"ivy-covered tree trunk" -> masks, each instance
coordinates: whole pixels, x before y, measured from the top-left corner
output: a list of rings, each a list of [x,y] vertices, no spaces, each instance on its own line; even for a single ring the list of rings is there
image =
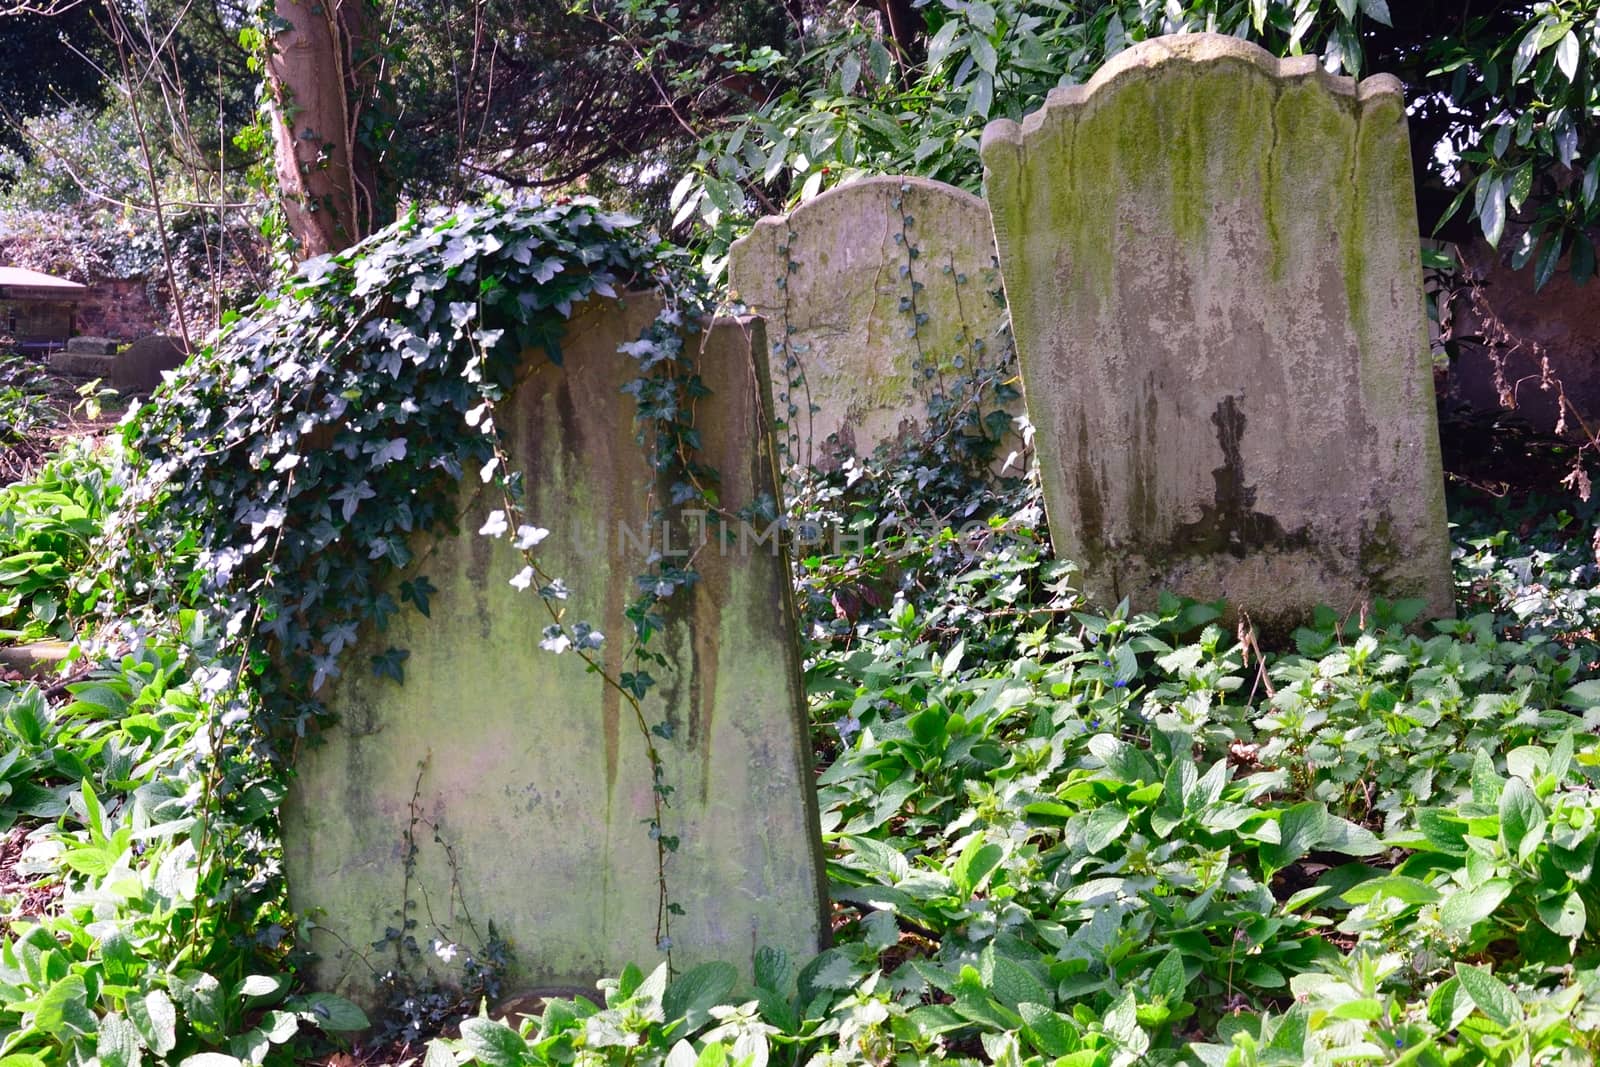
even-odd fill
[[[299,259],[345,249],[376,228],[392,213],[379,184],[371,148],[362,143],[362,110],[370,99],[373,41],[365,0],[276,0],[270,25],[266,73],[274,131],[276,167],[280,198]]]

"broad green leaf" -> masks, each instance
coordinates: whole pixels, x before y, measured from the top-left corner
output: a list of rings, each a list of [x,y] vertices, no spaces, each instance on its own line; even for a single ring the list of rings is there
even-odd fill
[[[158,1057],[164,1057],[176,1047],[176,1031],[177,1013],[175,1005],[165,991],[157,989],[146,993],[143,998],[129,997],[126,1005],[129,1019],[138,1031],[146,1047]]]
[[[498,1021],[480,1017],[473,1017],[462,1021],[460,1027],[463,1043],[474,1059],[489,1067],[518,1067],[526,1051],[526,1043],[517,1033]]]
[[[140,1067],[142,1052],[135,1027],[119,1013],[111,1012],[101,1017],[99,1021],[96,1052],[102,1067]]]
[[[1538,55],[1540,48],[1541,26],[1535,26],[1526,33],[1519,44],[1514,54],[1512,64],[1512,78],[1514,82],[1519,80]]]
[[[1359,6],[1362,13],[1385,26],[1393,26],[1392,19],[1387,0],[1360,0]]]
[[[288,979],[282,976],[257,974],[245,977],[236,987],[234,993],[236,998],[246,999],[272,997],[283,991],[288,983]]]
[[[1507,850],[1521,859],[1526,859],[1537,847],[1543,838],[1546,819],[1543,810],[1528,783],[1519,776],[1508,781],[1499,801],[1500,837]]]
[[[1460,889],[1445,896],[1440,908],[1440,919],[1447,929],[1466,930],[1492,915],[1509,894],[1512,887],[1509,881],[1502,879],[1493,879],[1468,889]]]
[[[1579,60],[1579,43],[1576,35],[1570,28],[1557,43],[1555,57],[1557,66],[1569,82],[1575,82]]]
[[[1264,843],[1259,852],[1263,865],[1273,871],[1280,870],[1306,854],[1321,841],[1327,830],[1328,814],[1324,805],[1319,802],[1307,802],[1293,806],[1282,814],[1279,821],[1280,841]]]
[[[709,1009],[723,1003],[729,995],[738,979],[737,969],[725,962],[710,962],[695,967],[681,975],[670,983],[662,999],[662,1009],[668,1021],[679,1019],[686,1019],[686,1031],[691,1033],[710,1018]]]
[[[70,1031],[80,1034],[94,1033],[97,1023],[87,1004],[87,993],[84,977],[74,973],[57,980],[38,998],[32,1002],[33,1027],[42,1032],[56,1037]]]
[[[1094,809],[1084,818],[1084,848],[1091,853],[1098,853],[1119,840],[1129,823],[1129,815],[1117,804],[1106,804]]]
[[[1480,217],[1480,225],[1485,238],[1491,247],[1497,247],[1503,234],[1506,220],[1507,198],[1507,188],[1503,175],[1485,179],[1489,183]]]
[[[1181,951],[1174,949],[1166,954],[1153,972],[1150,981],[1150,992],[1153,996],[1162,997],[1170,1004],[1175,1004],[1183,1000],[1188,981]]]
[[[291,998],[285,1005],[287,1009],[297,1012],[303,1020],[313,1023],[325,1031],[336,1032],[366,1030],[371,1024],[359,1007],[345,998],[331,994],[315,992]]]
[[[1586,908],[1581,896],[1575,891],[1538,901],[1537,910],[1541,922],[1557,935],[1570,939],[1582,936],[1586,927],[1587,919]]]
[[[853,96],[861,71],[860,59],[853,53],[846,55],[841,65],[841,94],[845,96]]]
[[[1005,853],[1004,847],[996,843],[985,843],[981,836],[975,836],[955,862],[950,871],[951,878],[964,895],[971,896],[987,877],[1003,860]]]
[[[222,1053],[210,1052],[204,1052],[189,1056],[180,1061],[179,1067],[242,1067],[241,1061],[236,1057]]]
[[[1318,848],[1353,856],[1365,856],[1374,855],[1384,851],[1384,846],[1370,830],[1342,817],[1329,815],[1323,834],[1316,844]]]
[[[1461,985],[1478,1009],[1495,1024],[1503,1028],[1508,1027],[1522,1016],[1521,1006],[1510,989],[1486,969],[1457,962],[1455,970]]]
[[[1024,1002],[1049,1004],[1052,1000],[1051,991],[1027,967],[1007,956],[997,953],[991,945],[981,956],[979,971],[984,988],[1006,1007],[1015,1010]]]
[[[1025,1023],[1023,1035],[1041,1054],[1050,1057],[1064,1056],[1076,1050],[1080,1044],[1081,1031],[1071,1019],[1040,1004],[1026,1002],[1019,1005],[1018,1010]]]

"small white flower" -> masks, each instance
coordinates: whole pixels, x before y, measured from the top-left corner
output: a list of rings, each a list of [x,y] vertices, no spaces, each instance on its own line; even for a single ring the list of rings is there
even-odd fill
[[[520,591],[527,590],[530,586],[534,577],[534,569],[530,566],[525,566],[519,573],[509,580],[509,584],[516,589]]]
[[[491,512],[484,524],[480,528],[478,533],[485,536],[496,537],[504,535],[509,528],[505,511],[496,510]]]
[[[519,525],[514,546],[518,551],[525,551],[536,546],[546,538],[550,532],[546,529],[528,525]]]
[[[447,944],[437,939],[433,943],[433,952],[442,962],[451,963],[459,951],[459,945],[452,943]]]

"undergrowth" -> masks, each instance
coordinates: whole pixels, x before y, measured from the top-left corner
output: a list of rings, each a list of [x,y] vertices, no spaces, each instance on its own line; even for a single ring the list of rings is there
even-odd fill
[[[994,442],[970,424],[960,435],[935,431],[896,458],[850,459],[826,472],[795,472],[796,568],[819,799],[834,907],[833,946],[809,960],[764,948],[752,959],[647,973],[630,966],[588,998],[549,1000],[530,1018],[470,1013],[430,1043],[362,1053],[450,1066],[995,1063],[1004,1065],[1582,1064],[1600,1052],[1600,895],[1593,869],[1600,844],[1600,680],[1596,679],[1595,515],[1591,507],[1457,508],[1458,618],[1424,623],[1415,604],[1378,604],[1354,619],[1321,613],[1282,647],[1263,649],[1214,605],[1167,599],[1152,613],[1083,602],[1072,562],[1052,559],[1034,479],[994,476]],[[355,1006],[299,983],[296,919],[285,910],[276,823],[283,774],[249,752],[252,709],[240,703],[239,615],[184,602],[215,594],[213,564],[230,542],[176,538],[161,564],[193,581],[151,596],[147,626],[90,632],[62,674],[0,683],[0,1067],[234,1066],[307,1060],[370,1022]],[[91,534],[115,524],[126,471],[113,453],[66,455],[8,494],[0,532],[0,597],[16,634],[70,636],[115,594]],[[398,414],[372,407],[383,432],[318,465],[338,489],[391,466]],[[298,450],[286,439],[235,474],[315,513],[286,484],[321,438]],[[226,535],[247,549],[283,523],[241,496]],[[261,396],[250,434],[266,441],[300,407]],[[215,491],[168,468],[192,506],[221,507]],[[214,804],[217,753],[233,753],[226,806]],[[471,410],[464,396],[440,386],[439,408]],[[180,400],[163,414],[178,433]]]

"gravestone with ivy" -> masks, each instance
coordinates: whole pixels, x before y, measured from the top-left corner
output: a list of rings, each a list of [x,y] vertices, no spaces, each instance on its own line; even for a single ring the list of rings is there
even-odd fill
[[[783,426],[779,440],[794,463],[827,462],[836,445],[863,455],[919,425],[931,402],[969,405],[995,415],[990,434],[1000,437],[1010,425],[1005,408],[1022,411],[1013,374],[1009,372],[1010,346],[988,212],[980,198],[942,183],[921,178],[877,177],[839,187],[809,201],[788,215],[763,218],[729,253],[729,281],[735,297],[768,321],[772,385]]]
[[[1358,82],[1326,75],[1312,56],[1282,60],[1235,38],[1202,34],[1150,39],[1112,59],[1087,85],[1057,90],[1024,122],[993,121],[982,138],[985,179],[1056,549],[1082,563],[1087,590],[1104,601],[1151,605],[1162,588],[1205,599],[1222,597],[1265,624],[1293,621],[1321,602],[1347,612],[1370,598],[1421,599],[1435,615],[1453,610],[1449,550],[1403,90],[1397,79],[1381,75]]]
[[[741,966],[748,980],[758,948],[782,949],[796,962],[817,951],[826,931],[823,872],[787,564],[772,526],[775,464],[760,379],[765,345],[759,320],[723,320],[684,339],[696,353],[698,461],[714,482],[720,520],[702,511],[659,516],[674,487],[653,477],[634,430],[640,362],[623,352],[657,316],[659,297],[637,295],[579,306],[561,338],[559,367],[545,350],[525,353],[514,391],[493,410],[510,468],[523,472],[522,524],[510,518],[488,475],[465,477],[461,533],[417,542],[399,588],[414,600],[422,575],[426,613],[403,612],[354,659],[387,646],[405,648],[402,685],[352,667],[334,685],[328,704],[340,720],[301,754],[285,820],[285,862],[294,908],[316,918],[314,982],[369,1004],[382,998],[376,980],[385,970],[462,984],[462,964],[502,966],[501,995],[547,989],[585,990],[633,961],[648,971],[670,951],[676,967],[720,959]],[[630,617],[644,576],[679,587],[661,602],[661,630],[648,647],[659,660],[636,657]],[[540,577],[534,578],[520,549],[539,542]]]

